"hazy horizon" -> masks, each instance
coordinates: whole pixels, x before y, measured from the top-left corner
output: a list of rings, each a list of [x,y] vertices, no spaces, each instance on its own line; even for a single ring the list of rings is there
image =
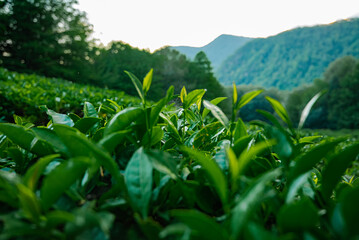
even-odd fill
[[[231,0],[211,1],[198,0],[194,2],[189,0],[180,1],[156,0],[149,2],[142,0],[123,1],[103,0],[101,4],[95,0],[79,0],[78,8],[87,13],[89,21],[94,27],[94,37],[105,45],[112,41],[124,41],[132,46],[153,51],[167,45],[172,46],[187,46],[200,47],[209,43],[219,36],[224,34],[247,37],[266,37],[299,27],[313,26],[320,24],[327,24],[359,15],[359,1],[355,0],[331,1],[318,0],[314,2],[309,0],[299,1],[276,0],[269,2],[264,0],[246,1]]]

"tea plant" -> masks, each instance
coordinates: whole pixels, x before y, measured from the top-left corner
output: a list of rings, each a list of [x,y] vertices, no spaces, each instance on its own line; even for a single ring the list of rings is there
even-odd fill
[[[122,92],[86,85],[82,85],[59,79],[42,77],[35,75],[20,74],[0,68],[0,120],[6,121],[10,122],[14,114],[25,117],[32,122],[41,123],[45,123],[47,119],[43,115],[39,107],[45,105],[57,112],[65,113],[69,112],[81,114],[84,101],[91,101],[93,104],[100,105],[109,99],[108,104],[121,104],[125,106],[130,106],[139,102],[138,99],[126,95]]]
[[[226,98],[217,98],[210,101],[202,100],[206,91],[202,89],[187,92],[184,87],[178,97],[171,86],[166,96],[156,103],[147,102],[146,97],[152,81],[152,70],[141,83],[134,74],[128,73],[141,99],[141,103],[130,107],[116,105],[99,105],[98,109],[88,102],[83,103],[83,117],[58,113],[44,106],[42,108],[51,119],[47,126],[35,126],[18,117],[15,124],[0,123],[0,200],[2,204],[0,210],[0,239],[215,239],[355,239],[359,237],[356,219],[359,213],[358,159],[359,143],[345,138],[333,138],[318,136],[303,136],[299,130],[294,128],[284,107],[277,100],[267,97],[277,116],[258,110],[272,124],[256,121],[247,124],[236,118],[238,111],[261,92],[251,92],[239,99],[234,90],[232,101],[233,114],[229,120],[217,105]],[[175,109],[165,107],[177,97],[181,99],[181,106]],[[303,114],[303,122],[311,107],[307,107]]]

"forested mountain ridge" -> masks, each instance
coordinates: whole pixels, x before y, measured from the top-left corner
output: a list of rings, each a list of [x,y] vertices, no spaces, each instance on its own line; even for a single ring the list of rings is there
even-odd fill
[[[253,38],[236,36],[232,35],[223,34],[218,37],[208,44],[202,47],[179,46],[171,47],[172,48],[187,56],[189,58],[193,60],[196,54],[201,51],[205,52],[209,60],[210,60],[215,71],[222,63],[225,60],[231,55],[239,48],[245,44]]]
[[[319,78],[331,62],[340,57],[347,55],[351,55],[355,57],[359,57],[359,18],[339,21],[332,24],[298,28],[281,33],[271,37],[252,40],[237,50],[237,52],[226,59],[216,73],[221,83],[225,85],[230,85],[233,81],[237,84],[246,84],[259,85],[265,87],[276,87],[280,89],[291,89],[298,86],[312,82],[315,78]]]

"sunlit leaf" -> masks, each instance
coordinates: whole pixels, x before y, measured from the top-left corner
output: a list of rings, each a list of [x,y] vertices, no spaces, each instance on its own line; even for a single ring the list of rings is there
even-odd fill
[[[204,100],[203,103],[205,108],[209,109],[213,115],[218,121],[222,123],[223,126],[228,127],[228,123],[229,121],[227,117],[219,107],[213,104],[208,101]]]
[[[206,91],[203,89],[198,89],[191,91],[185,98],[183,103],[183,107],[184,109],[188,109],[191,105],[196,103],[199,109],[200,107],[200,105],[198,103],[202,98]]]
[[[125,72],[130,78],[137,91],[138,94],[142,101],[144,101],[145,97],[145,96],[142,85],[141,83],[135,75],[130,72],[126,71]]]
[[[214,104],[212,105],[217,105],[224,100],[228,98],[226,97],[220,97],[216,98],[210,101],[210,103]],[[208,108],[204,108],[202,114],[202,119],[203,119],[207,116],[210,111]]]
[[[233,81],[233,88],[232,101],[233,99],[232,103],[234,107],[235,106],[237,102],[238,98],[238,94],[236,85]]]
[[[153,74],[153,69],[151,69],[146,75],[144,79],[143,80],[143,91],[145,95],[149,90],[152,82]]]
[[[180,98],[182,103],[184,103],[185,100],[187,96],[187,92],[185,86],[183,86],[183,87],[180,94]]]
[[[318,100],[326,91],[322,91],[318,93],[307,103],[307,104],[303,110],[301,114],[300,120],[298,125],[298,129],[301,129],[304,125],[307,118],[313,106]]]
[[[237,111],[243,107],[247,104],[253,99],[261,93],[264,91],[262,90],[257,90],[250,92],[246,93],[241,97],[236,106],[235,110]]]
[[[291,128],[292,128],[292,122],[291,122],[287,112],[281,103],[275,99],[272,98],[268,96],[266,96],[267,101],[268,100],[272,107],[281,119]]]

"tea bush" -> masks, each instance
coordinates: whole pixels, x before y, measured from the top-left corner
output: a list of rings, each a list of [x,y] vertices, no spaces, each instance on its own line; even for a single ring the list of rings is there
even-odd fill
[[[83,117],[63,114],[43,107],[52,120],[45,126],[36,126],[17,116],[15,124],[0,123],[0,202],[0,239],[234,239],[355,239],[359,237],[356,219],[359,213],[358,158],[359,142],[341,138],[302,135],[300,129],[294,129],[285,109],[277,100],[267,97],[276,114],[260,111],[272,124],[256,121],[246,124],[235,116],[238,111],[262,91],[256,91],[245,94],[239,100],[235,89],[232,99],[232,118],[228,118],[217,105],[226,98],[217,98],[210,101],[201,100],[206,91],[201,89],[188,92],[183,88],[180,95],[175,97],[173,87],[169,88],[165,97],[156,103],[147,102],[146,96],[153,78],[150,71],[141,83],[133,74],[128,73],[140,97],[140,104],[129,107],[99,105],[95,102],[96,107],[88,101],[83,104]],[[183,105],[176,109],[166,108],[167,103],[178,97]],[[302,114],[304,121],[310,110],[309,105]]]
[[[125,95],[123,92],[105,89],[88,85],[83,85],[74,83],[60,79],[41,77],[37,75],[20,74],[15,72],[11,72],[0,67],[0,117],[8,122],[12,120],[14,114],[28,118],[31,122],[44,123],[47,121],[47,117],[44,118],[39,107],[42,105],[46,105],[57,112],[65,113],[70,112],[81,114],[84,101],[90,101],[94,104],[99,105],[103,103],[108,99],[125,106],[135,104],[139,102],[136,98]]]

